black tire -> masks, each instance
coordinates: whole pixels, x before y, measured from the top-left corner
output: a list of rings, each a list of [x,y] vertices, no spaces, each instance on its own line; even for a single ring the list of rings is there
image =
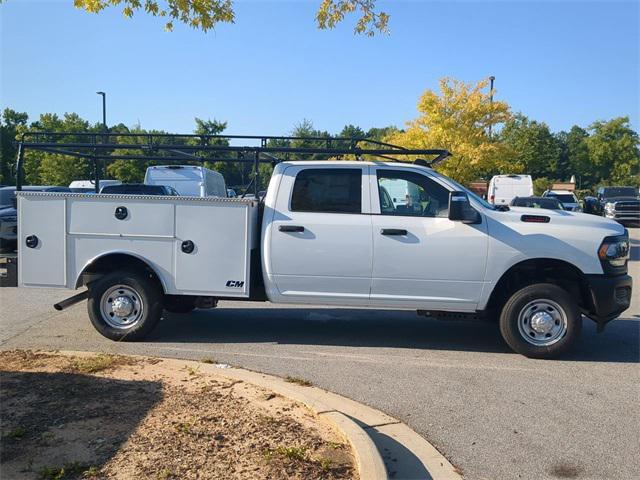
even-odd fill
[[[89,285],[88,313],[91,321],[96,330],[107,338],[120,341],[135,341],[141,339],[151,332],[161,318],[163,307],[163,292],[156,279],[147,273],[124,270],[120,270],[106,274]],[[116,289],[111,296],[115,297],[119,295],[118,291],[123,294],[120,298],[124,297],[136,299],[130,303],[139,306],[138,310],[132,310],[132,316],[136,319],[129,325],[124,324],[117,329],[113,324],[118,322],[112,319],[108,322],[103,315],[101,303],[104,295],[120,285],[122,290]],[[107,297],[105,304],[113,304]]]
[[[195,300],[193,297],[183,296],[174,296],[166,295],[164,299],[164,309],[170,313],[183,314],[189,313],[195,309]]]
[[[568,352],[574,345],[580,335],[582,326],[582,316],[575,301],[567,291],[554,284],[541,283],[525,287],[517,291],[507,300],[502,309],[499,319],[500,331],[507,344],[516,352],[531,358],[549,359],[560,356]],[[537,314],[539,319],[532,318]]]

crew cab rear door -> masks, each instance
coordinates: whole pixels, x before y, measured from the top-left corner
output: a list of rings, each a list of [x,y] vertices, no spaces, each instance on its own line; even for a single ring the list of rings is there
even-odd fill
[[[430,310],[471,311],[475,310],[482,291],[485,273],[488,243],[486,221],[476,225],[470,225],[448,219],[449,188],[438,179],[414,168],[378,166],[371,168],[371,178],[373,233],[373,263],[371,297],[371,305],[392,306]],[[407,191],[406,197],[400,202],[389,195],[388,191]]]
[[[331,164],[326,166],[316,165],[291,165],[284,170],[279,188],[274,210],[264,215],[272,215],[267,244],[266,267],[270,280],[277,288],[269,293],[273,301],[310,303],[317,302],[363,305],[368,303],[371,282],[372,248],[369,183],[362,180],[370,167],[350,164],[340,165]]]

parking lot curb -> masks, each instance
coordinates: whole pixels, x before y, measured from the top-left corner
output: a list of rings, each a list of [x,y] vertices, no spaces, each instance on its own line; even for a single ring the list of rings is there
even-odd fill
[[[210,364],[197,361],[142,355],[121,355],[142,358],[159,358],[165,363],[174,364],[179,368],[191,367],[201,373],[207,373],[238,381],[242,381],[256,385],[303,404],[313,412],[317,417],[326,422],[339,432],[352,447],[359,476],[363,480],[407,479],[462,480],[462,475],[434,446],[404,423],[380,411],[343,396],[309,385],[300,385],[298,379],[288,379],[222,364]],[[59,351],[60,354],[80,356],[95,355],[97,352]]]

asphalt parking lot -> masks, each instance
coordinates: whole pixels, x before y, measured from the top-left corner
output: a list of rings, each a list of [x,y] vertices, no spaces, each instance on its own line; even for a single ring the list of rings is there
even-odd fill
[[[587,320],[579,347],[568,357],[556,361],[531,360],[511,352],[503,342],[495,325],[470,322],[442,322],[418,317],[414,312],[316,308],[287,308],[270,304],[223,302],[215,310],[167,316],[146,343],[115,343],[102,338],[90,325],[83,302],[63,312],[55,312],[50,305],[68,295],[67,291],[0,289],[0,345],[1,349],[24,348],[90,350],[197,359],[205,357],[267,373],[303,377],[316,385],[350,397],[399,417],[428,439],[471,479],[515,479],[573,478],[586,479],[640,479],[640,367],[640,238],[640,229],[632,229],[632,259],[630,270],[636,283],[633,307],[609,325],[603,334],[597,334],[593,323]]]

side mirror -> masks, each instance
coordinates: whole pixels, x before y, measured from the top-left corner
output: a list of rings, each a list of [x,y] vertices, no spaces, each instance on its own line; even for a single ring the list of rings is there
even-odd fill
[[[453,221],[461,221],[468,224],[476,224],[481,222],[481,216],[471,205],[467,193],[463,191],[451,191],[449,199],[449,219]]]

